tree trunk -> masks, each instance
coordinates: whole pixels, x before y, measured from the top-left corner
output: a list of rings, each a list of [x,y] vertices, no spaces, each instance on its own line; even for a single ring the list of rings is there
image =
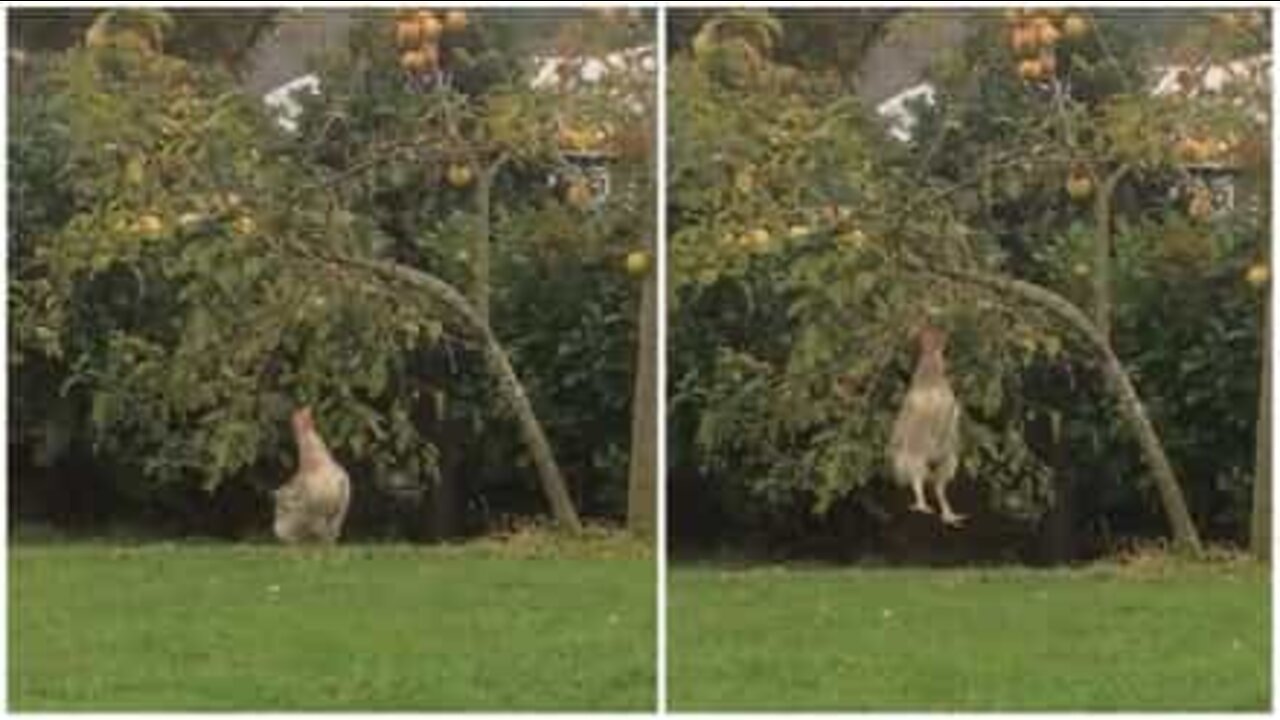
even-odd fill
[[[581,531],[582,527],[562,474],[555,460],[552,449],[535,414],[524,390],[513,370],[505,352],[486,329],[486,355],[489,366],[500,384],[502,396],[516,417],[523,441],[537,468],[543,492],[557,521],[575,532]]]
[[[1112,237],[1112,208],[1116,189],[1119,183],[1129,171],[1128,165],[1122,165],[1105,178],[1097,189],[1094,208],[1095,236],[1093,278],[1094,305],[1093,310],[1093,321],[1099,333],[1110,342],[1112,331],[1112,322],[1113,302],[1111,293]]]
[[[492,189],[497,176],[509,160],[509,156],[504,152],[487,165],[475,165],[476,182],[474,198],[477,223],[470,248],[471,260],[471,275],[468,297],[477,315],[486,327],[491,327],[492,222]]]
[[[1271,319],[1270,286],[1264,300],[1264,329],[1261,350],[1262,355],[1260,396],[1256,432],[1255,478],[1253,487],[1250,535],[1250,546],[1253,553],[1258,559],[1269,562],[1271,558],[1272,535],[1271,530],[1271,423],[1270,403],[1271,387]]]
[[[367,259],[320,250],[300,243],[292,243],[290,249],[293,253],[339,270],[358,271],[387,281],[409,286],[421,292],[443,308],[468,332],[482,341],[487,366],[497,382],[500,396],[515,416],[522,439],[536,466],[543,493],[558,524],[574,532],[581,532],[582,526],[549,443],[505,351],[497,341],[488,325],[483,322],[464,297],[451,285],[432,275],[398,263]]]
[[[1072,466],[1070,449],[1062,434],[1060,418],[1051,419],[1049,443],[1050,465],[1053,471],[1054,482],[1052,503],[1042,521],[1042,547],[1044,561],[1054,565],[1069,562],[1077,557],[1075,524],[1077,480]]]
[[[1164,511],[1171,528],[1175,547],[1191,554],[1200,554],[1202,547],[1196,528],[1188,510],[1178,481],[1144,407],[1127,373],[1115,355],[1107,339],[1074,304],[1052,291],[1023,281],[959,269],[927,267],[916,261],[909,263],[918,271],[987,289],[1003,295],[1012,295],[1044,309],[1064,322],[1087,340],[1101,360],[1102,369],[1123,416],[1138,440],[1147,465],[1156,483]]]
[[[471,245],[471,281],[468,297],[479,319],[487,326],[491,326],[490,306],[491,256],[491,198],[492,184],[498,165],[488,168],[479,168],[475,191],[477,222]]]
[[[463,465],[459,450],[466,435],[463,423],[440,418],[436,425],[441,431],[440,464],[438,481],[433,488],[428,500],[431,539],[438,542],[455,538],[462,534],[462,487],[461,476]]]
[[[632,407],[632,418],[627,517],[628,528],[637,535],[651,536],[655,530],[656,506],[657,446],[657,350],[656,269],[651,269],[644,281],[639,311],[639,333]]]
[[[492,256],[491,215],[493,182],[504,160],[500,159],[487,167],[479,163],[471,163],[476,177],[473,193],[476,217],[475,226],[471,228],[470,257],[469,269],[470,273],[467,297],[480,322],[492,332],[491,297]],[[449,513],[452,509],[460,507],[459,477],[442,477],[437,513]],[[487,456],[491,440],[488,435],[477,438],[477,447],[482,456]],[[447,518],[445,514],[438,514],[442,532],[448,532],[458,523],[446,524]]]

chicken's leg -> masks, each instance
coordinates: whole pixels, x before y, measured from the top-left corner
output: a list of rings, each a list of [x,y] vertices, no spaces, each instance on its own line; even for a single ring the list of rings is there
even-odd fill
[[[914,498],[914,503],[909,508],[914,511],[931,515],[934,511],[927,503],[923,487],[924,483],[924,478],[917,474],[911,481],[911,487]]]
[[[966,516],[955,513],[950,504],[946,495],[946,488],[955,474],[957,462],[953,457],[942,464],[935,476],[935,491],[941,511],[941,519],[944,524],[954,527],[962,526]]]

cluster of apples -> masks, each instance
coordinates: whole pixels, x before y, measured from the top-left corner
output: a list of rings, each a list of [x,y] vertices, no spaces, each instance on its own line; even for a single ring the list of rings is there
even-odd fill
[[[1085,15],[1059,10],[1040,10],[1014,9],[1006,12],[1010,48],[1018,59],[1017,72],[1022,79],[1031,82],[1045,81],[1057,73],[1057,48],[1063,41],[1078,41],[1088,34],[1091,24]]]
[[[607,125],[599,126],[590,125],[583,127],[560,126],[557,135],[558,143],[562,149],[581,152],[591,150],[598,150],[608,145],[613,136],[612,127]]]
[[[1215,20],[1228,30],[1234,31],[1245,30],[1256,31],[1266,27],[1266,17],[1262,11],[1253,10],[1252,11],[1223,12],[1215,14]]]
[[[406,11],[396,17],[395,24],[396,45],[400,52],[400,65],[407,73],[422,74],[438,71],[441,64],[440,41],[444,33],[459,33],[467,27],[469,20],[465,10],[449,10],[439,14],[426,10]]]
[[[175,226],[174,219],[166,219],[160,212],[151,211],[140,214],[130,222],[117,220],[115,230],[127,231],[141,238],[154,239],[174,230],[189,231],[220,217],[233,217],[230,227],[235,234],[242,237],[253,236],[258,230],[258,225],[251,211],[245,207],[241,198],[236,192],[209,196],[198,195],[194,197],[195,208],[177,216]]]
[[[749,253],[756,252],[761,252],[769,249],[773,240],[773,236],[767,229],[760,227],[755,227],[738,234],[728,233],[722,236],[720,240],[721,245],[731,248],[736,247]]]
[[[1202,134],[1185,136],[1178,140],[1174,148],[1176,157],[1181,161],[1187,163],[1203,163],[1222,160],[1237,151],[1239,143],[1235,137],[1217,138]]]

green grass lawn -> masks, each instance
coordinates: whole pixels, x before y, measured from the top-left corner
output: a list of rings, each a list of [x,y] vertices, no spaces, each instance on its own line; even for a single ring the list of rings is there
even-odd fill
[[[1113,566],[1070,570],[932,570],[763,568],[743,571],[701,566],[673,567],[669,596],[669,696],[672,710],[885,710],[1266,710],[1269,706],[1270,664],[1269,580],[1266,570],[1250,563],[1212,567],[1183,564],[1147,572]]]
[[[345,546],[327,550],[238,545],[158,545],[130,547],[79,544],[10,548],[9,693],[14,710],[235,710],[248,709],[331,710],[652,710],[655,702],[655,600],[653,560],[637,557],[519,555],[486,547],[436,550],[398,546]]]

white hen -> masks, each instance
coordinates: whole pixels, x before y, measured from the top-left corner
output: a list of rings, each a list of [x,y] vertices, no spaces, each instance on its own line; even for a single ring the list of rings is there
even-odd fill
[[[292,418],[293,431],[298,450],[298,468],[290,481],[275,491],[275,511],[274,532],[281,541],[292,544],[315,541],[326,543],[336,542],[340,535],[350,501],[350,483],[347,473],[332,457],[316,429],[310,408],[304,407],[294,412]]]

